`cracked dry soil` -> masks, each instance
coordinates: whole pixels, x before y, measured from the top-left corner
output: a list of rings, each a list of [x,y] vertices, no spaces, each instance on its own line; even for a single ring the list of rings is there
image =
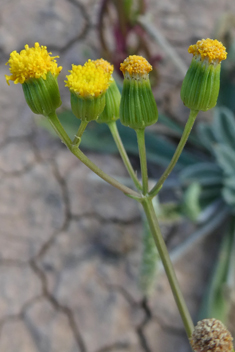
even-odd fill
[[[62,83],[71,64],[84,62],[86,55],[96,59],[99,48],[96,31],[97,15],[101,1],[89,0],[44,0],[32,3],[28,0],[3,0],[0,4],[1,21],[0,26],[0,179],[0,346],[0,352],[102,352],[110,351],[161,352],[185,352],[190,350],[183,327],[164,274],[159,277],[155,293],[151,299],[145,300],[138,287],[138,269],[141,253],[141,221],[138,206],[118,191],[93,179],[89,170],[71,155],[61,143],[36,126],[33,117],[24,100],[20,86],[7,86],[3,77],[7,72],[6,62],[11,51],[21,49],[26,43],[30,45],[38,41],[60,56],[59,63],[64,67],[59,82],[64,106],[69,106],[69,96]],[[158,26],[181,56],[194,38],[209,36],[216,18],[224,11],[235,11],[234,2],[180,0],[174,1],[149,1]],[[212,247],[209,239],[198,245],[176,264],[176,269],[178,277],[191,312],[196,320],[198,308],[212,265],[216,250],[216,243]],[[166,92],[172,91],[181,82],[178,74],[165,58],[161,64],[162,80],[157,96],[160,107]],[[127,176],[120,160],[117,156],[89,154],[92,159],[109,173],[121,176]],[[175,237],[180,236],[182,232],[176,230]]]

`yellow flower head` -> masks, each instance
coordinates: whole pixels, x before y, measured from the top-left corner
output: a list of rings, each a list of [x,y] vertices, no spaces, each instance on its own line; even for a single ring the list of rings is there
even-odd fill
[[[112,65],[107,61],[101,58],[101,59],[94,60],[93,62],[95,63],[96,67],[100,67],[103,68],[104,71],[109,73],[112,74],[114,70],[114,66]]]
[[[51,72],[53,76],[58,76],[58,75],[62,69],[62,65],[58,67],[55,58],[58,58],[59,56],[52,57],[48,51],[46,46],[40,46],[39,43],[35,43],[34,47],[30,48],[28,45],[25,45],[25,49],[20,52],[14,51],[10,54],[10,58],[6,65],[9,64],[9,68],[11,75],[5,75],[6,80],[8,85],[10,80],[14,81],[15,84],[20,83],[22,84],[26,81],[31,78],[41,78],[41,77],[45,80],[48,72]]]
[[[142,76],[147,76],[150,71],[152,71],[152,67],[146,59],[141,56],[133,55],[125,59],[123,63],[120,64],[120,69],[124,75],[124,77],[127,72],[131,77]]]
[[[203,61],[205,59],[206,59],[211,63],[219,63],[227,58],[227,54],[226,49],[220,41],[207,38],[208,39],[204,39],[197,41],[196,45],[192,45],[188,48],[188,52],[193,54],[195,58],[196,57],[199,58]]]
[[[111,72],[106,72],[101,66],[97,65],[92,61],[88,60],[83,66],[79,65],[72,65],[72,70],[70,71],[70,75],[66,76],[67,80],[65,82],[67,87],[82,97],[98,97],[108,89],[111,76]]]

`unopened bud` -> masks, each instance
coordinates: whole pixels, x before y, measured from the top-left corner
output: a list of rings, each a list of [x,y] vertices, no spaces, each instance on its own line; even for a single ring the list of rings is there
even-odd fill
[[[123,89],[120,106],[120,120],[123,125],[136,129],[142,129],[157,122],[158,116],[157,106],[152,91],[149,79],[149,73],[152,69],[152,67],[147,60],[140,56],[133,55],[128,57],[120,66],[120,68],[124,75]]]
[[[184,79],[181,90],[181,98],[185,106],[186,106],[192,110],[199,111],[199,110],[206,111],[212,108],[216,105],[220,86],[220,79],[221,61],[226,59],[227,55],[225,48],[220,41],[209,39],[210,38],[199,40],[196,44],[189,47],[188,51],[193,54],[193,59]]]

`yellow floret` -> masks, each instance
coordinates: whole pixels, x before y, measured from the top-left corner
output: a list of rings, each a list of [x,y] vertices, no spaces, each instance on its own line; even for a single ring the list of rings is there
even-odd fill
[[[134,74],[145,75],[152,71],[152,67],[145,58],[141,57],[143,56],[132,55],[125,59],[123,63],[120,64],[120,69],[123,73],[124,75],[127,71],[128,72],[130,76]]]
[[[97,67],[99,67],[103,68],[104,71],[109,73],[112,74],[114,69],[114,66],[112,65],[107,61],[101,58],[102,59],[98,59],[93,61]]]
[[[71,90],[77,93],[83,97],[97,97],[103,93],[108,89],[111,76],[111,73],[106,71],[99,66],[97,66],[93,61],[89,60],[83,66],[79,65],[72,65],[72,70],[70,71],[70,75],[66,76],[67,80],[65,82],[67,87]]]
[[[25,45],[25,49],[20,52],[14,51],[10,54],[10,58],[6,65],[9,64],[9,68],[11,75],[5,75],[6,80],[8,84],[11,79],[15,84],[19,83],[23,84],[27,80],[31,78],[41,78],[41,77],[45,80],[48,72],[51,72],[55,77],[59,74],[62,69],[62,65],[58,67],[55,58],[58,58],[59,56],[50,57],[51,53],[48,52],[46,46],[41,46],[36,41],[35,46],[31,48],[27,45]]]
[[[131,55],[127,57],[120,66],[120,69],[124,75],[126,71],[127,72],[128,72],[130,76],[133,74],[137,74],[144,75],[148,74],[153,69],[149,62],[143,57],[141,56],[135,55]]]
[[[227,54],[226,49],[220,41],[207,38],[208,39],[204,39],[197,41],[196,45],[191,45],[188,50],[188,52],[193,54],[195,56],[199,56],[199,54],[202,60],[203,60],[207,58],[208,59],[210,63],[218,62],[219,63],[227,58]]]

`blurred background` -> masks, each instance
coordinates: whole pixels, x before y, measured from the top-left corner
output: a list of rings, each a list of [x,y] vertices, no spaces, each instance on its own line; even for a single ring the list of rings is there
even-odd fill
[[[163,1],[145,0],[0,0],[0,257],[0,352],[132,352],[187,352],[190,348],[166,278],[141,211],[135,202],[99,180],[66,149],[50,129],[45,119],[33,115],[25,102],[21,86],[12,84],[8,87],[3,76],[9,72],[5,64],[13,50],[21,51],[26,43],[32,47],[36,41],[46,46],[54,55],[59,55],[58,63],[64,67],[58,79],[63,103],[58,116],[70,136],[76,133],[79,122],[70,111],[69,92],[64,86],[65,77],[72,64],[83,64],[88,59],[105,58],[115,65],[114,75],[121,91],[123,82],[119,70],[120,63],[130,54],[143,55],[153,66],[151,80],[160,115],[158,123],[147,130],[148,165],[152,182],[157,179],[168,164],[178,142],[189,113],[180,100],[180,90],[183,78],[191,61],[191,55],[187,53],[188,46],[200,39],[209,37],[223,41],[228,51],[228,59],[222,63],[221,90],[216,110],[199,114],[194,130],[173,174],[166,183],[155,203],[164,237],[169,248],[186,301],[195,323],[201,318],[214,317],[222,320],[235,336],[235,142],[235,3],[231,0],[167,0]],[[91,123],[83,137],[81,147],[92,160],[109,174],[128,184],[128,178],[106,126]],[[131,130],[119,125],[120,133],[135,169],[139,172],[136,140]]]

